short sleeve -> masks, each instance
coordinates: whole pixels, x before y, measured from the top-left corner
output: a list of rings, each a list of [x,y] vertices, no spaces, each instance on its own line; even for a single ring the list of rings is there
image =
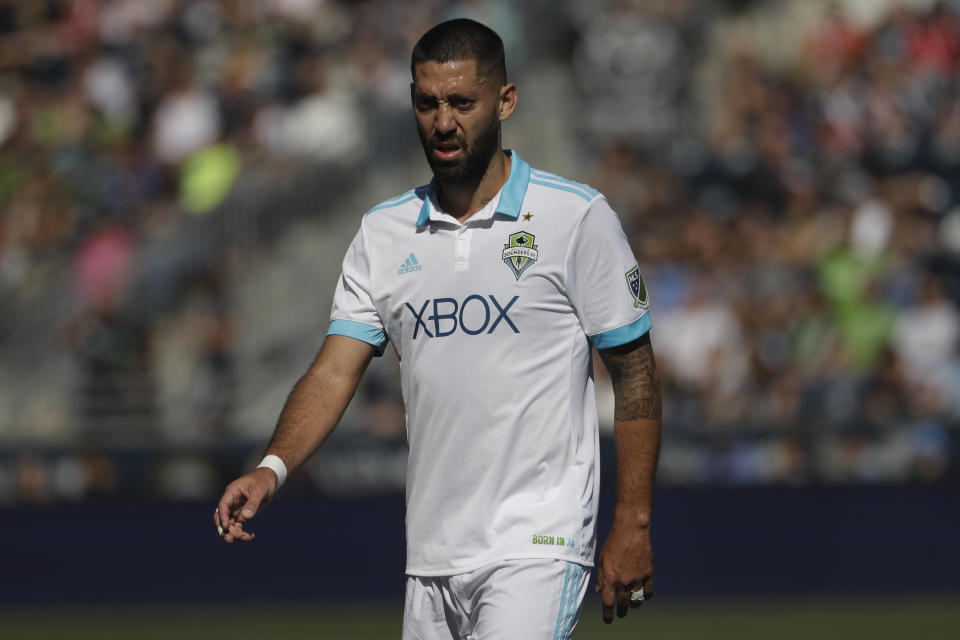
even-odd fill
[[[351,243],[344,259],[341,274],[336,287],[331,315],[331,323],[326,335],[342,335],[357,339],[372,345],[377,349],[377,354],[381,355],[386,347],[387,339],[381,319],[374,306],[371,290],[371,270],[370,259],[361,227]]]
[[[571,241],[566,263],[567,293],[576,310],[585,333],[593,344],[600,349],[615,347],[635,340],[649,331],[652,325],[649,314],[648,295],[635,258],[616,214],[604,198],[598,197],[592,201]]]

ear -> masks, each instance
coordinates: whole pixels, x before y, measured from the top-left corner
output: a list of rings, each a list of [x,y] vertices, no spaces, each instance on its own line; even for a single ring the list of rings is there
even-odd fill
[[[508,119],[517,108],[519,96],[517,86],[513,83],[509,83],[504,85],[500,88],[498,98],[499,120],[504,121]]]

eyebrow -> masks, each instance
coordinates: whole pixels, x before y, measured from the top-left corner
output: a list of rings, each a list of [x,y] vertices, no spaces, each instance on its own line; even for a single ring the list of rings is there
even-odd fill
[[[448,101],[458,100],[463,101],[477,101],[480,97],[474,94],[460,93],[449,93],[446,97]],[[414,95],[416,99],[437,99],[434,94],[421,90],[415,90]]]

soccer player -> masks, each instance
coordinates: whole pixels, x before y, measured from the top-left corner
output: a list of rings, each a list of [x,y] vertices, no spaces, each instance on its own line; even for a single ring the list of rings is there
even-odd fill
[[[291,391],[261,466],[228,485],[213,518],[226,542],[253,540],[247,524],[272,497],[290,470],[300,467],[334,429],[369,361],[390,343],[399,355],[410,452],[407,483],[407,575],[403,638],[426,640],[454,638],[548,640],[572,637],[595,555],[598,480],[598,435],[590,345],[596,346],[612,377],[616,402],[617,493],[613,525],[598,558],[596,589],[602,593],[603,617],[608,623],[652,595],[651,495],[660,434],[659,383],[649,336],[648,296],[619,221],[603,196],[591,188],[530,167],[515,151],[501,149],[501,124],[517,109],[518,88],[507,81],[503,45],[496,33],[475,21],[457,19],[434,26],[413,48],[411,98],[419,136],[434,176],[431,182],[370,208],[344,259],[326,339],[314,363]]]

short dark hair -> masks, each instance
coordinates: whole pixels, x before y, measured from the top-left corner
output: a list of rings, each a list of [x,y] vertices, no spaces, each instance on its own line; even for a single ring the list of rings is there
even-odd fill
[[[497,33],[488,27],[476,21],[464,18],[458,18],[438,24],[426,32],[413,48],[411,59],[411,74],[415,78],[415,66],[428,61],[442,63],[472,59],[477,62],[477,75],[492,79],[502,85],[507,83],[504,46],[502,40]]]

